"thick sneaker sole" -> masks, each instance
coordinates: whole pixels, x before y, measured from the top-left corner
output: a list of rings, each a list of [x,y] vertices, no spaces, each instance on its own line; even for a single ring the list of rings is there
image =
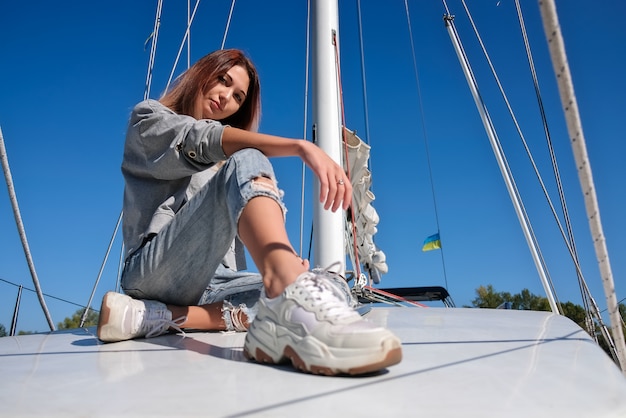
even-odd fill
[[[305,372],[321,375],[358,375],[376,372],[399,363],[402,359],[401,341],[390,332],[382,339],[379,346],[356,349],[345,349],[329,347],[312,336],[301,338],[292,334],[284,328],[277,329],[276,325],[268,321],[254,321],[246,336],[244,347],[244,356],[248,359],[261,363],[278,364],[290,361],[295,368]],[[272,347],[262,341],[271,341]]]

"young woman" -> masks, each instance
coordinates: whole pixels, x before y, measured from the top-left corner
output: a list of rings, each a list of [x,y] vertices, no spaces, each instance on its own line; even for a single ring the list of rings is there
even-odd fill
[[[327,374],[372,372],[399,362],[401,358],[400,341],[391,333],[364,320],[351,308],[331,273],[308,271],[308,263],[297,256],[288,239],[284,224],[285,211],[272,167],[267,157],[299,156],[320,180],[320,200],[328,210],[348,209],[352,188],[344,170],[312,142],[257,133],[260,109],[260,83],[254,66],[240,50],[221,50],[205,56],[178,78],[175,86],[158,101],[148,100],[140,103],[133,109],[126,138],[122,171],[125,179],[123,235],[127,254],[121,281],[125,295],[109,292],[103,298],[97,337],[106,342],[161,335],[172,329],[227,330],[248,331],[243,350],[249,359],[277,364],[288,357],[297,368],[310,372]],[[245,260],[242,244],[247,248],[261,275],[241,272]]]

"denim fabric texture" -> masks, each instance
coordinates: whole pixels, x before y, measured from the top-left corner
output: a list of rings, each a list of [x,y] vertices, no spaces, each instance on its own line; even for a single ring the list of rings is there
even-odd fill
[[[127,294],[135,298],[157,300],[167,304],[185,306],[209,303],[227,299],[234,305],[245,303],[250,307],[258,298],[262,285],[260,274],[237,272],[223,265],[222,260],[231,247],[237,233],[237,224],[242,211],[250,199],[260,196],[266,196],[274,199],[286,214],[280,191],[254,180],[260,177],[270,178],[276,183],[274,172],[270,162],[260,151],[253,149],[244,149],[233,154],[210,180],[178,211],[171,222],[164,227],[149,241],[127,259],[122,275],[122,287]]]

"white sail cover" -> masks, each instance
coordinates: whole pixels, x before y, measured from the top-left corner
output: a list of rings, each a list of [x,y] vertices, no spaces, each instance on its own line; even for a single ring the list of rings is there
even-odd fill
[[[372,204],[375,198],[374,193],[370,190],[371,184],[371,173],[368,166],[371,147],[365,143],[352,131],[344,129],[347,152],[345,156],[344,167],[348,172],[353,188],[353,199],[351,209],[347,213],[346,231],[345,236],[346,252],[356,264],[354,235],[356,234],[356,249],[358,253],[358,262],[369,272],[371,280],[379,284],[382,275],[388,273],[388,268],[384,252],[379,249],[374,242],[374,235],[376,234],[379,217]]]

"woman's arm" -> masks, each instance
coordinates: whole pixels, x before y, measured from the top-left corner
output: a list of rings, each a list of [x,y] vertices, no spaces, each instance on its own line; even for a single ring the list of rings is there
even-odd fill
[[[336,211],[340,206],[345,210],[350,206],[352,192],[352,187],[344,169],[333,160],[322,150],[311,142],[252,132],[232,127],[225,127],[222,137],[222,147],[226,155],[230,156],[236,151],[246,148],[256,148],[268,157],[297,156],[311,169],[320,181],[320,202],[324,203],[324,208]]]

